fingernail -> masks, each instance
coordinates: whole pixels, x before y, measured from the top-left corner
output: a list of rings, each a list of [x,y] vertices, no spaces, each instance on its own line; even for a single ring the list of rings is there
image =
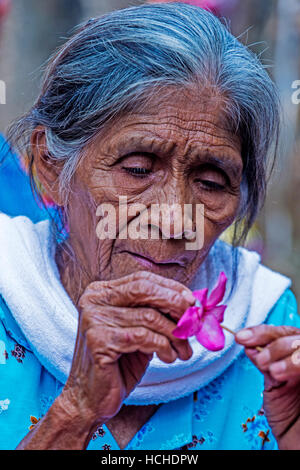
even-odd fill
[[[253,333],[252,331],[248,329],[245,329],[238,332],[236,336],[238,340],[249,340],[252,336],[253,338]]]
[[[190,345],[189,346],[189,342],[186,349],[186,350],[188,358],[189,359],[192,357],[193,353],[193,351]]]
[[[270,351],[267,349],[265,349],[257,355],[256,360],[257,361],[259,365],[264,365],[268,363],[270,361],[271,357]]]
[[[190,292],[186,290],[185,289],[182,293],[182,294],[187,300],[187,301],[193,305],[194,304],[196,299],[195,299],[194,295]]]
[[[276,363],[275,363],[270,366],[270,369],[271,373],[278,374],[279,374],[283,373],[286,369],[286,363],[285,361],[281,361]]]

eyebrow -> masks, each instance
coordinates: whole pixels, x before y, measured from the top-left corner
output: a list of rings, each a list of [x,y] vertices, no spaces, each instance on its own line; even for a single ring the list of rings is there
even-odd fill
[[[116,149],[119,154],[124,154],[124,152],[133,153],[139,152],[150,153],[148,154],[155,153],[170,155],[173,153],[177,145],[176,143],[169,141],[163,139],[152,133],[148,135],[140,136],[122,139],[117,143]]]

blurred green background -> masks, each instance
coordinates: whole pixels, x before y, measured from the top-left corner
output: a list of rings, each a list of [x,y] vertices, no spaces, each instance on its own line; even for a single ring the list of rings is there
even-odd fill
[[[295,91],[291,85],[300,78],[300,0],[210,0],[210,5],[216,6],[218,14],[227,20],[232,32],[259,54],[279,88],[282,101],[282,113],[284,120],[280,150],[275,171],[272,178],[265,207],[248,239],[248,246],[260,252],[264,263],[270,267],[287,275],[293,279],[293,289],[300,300],[300,198],[299,194],[300,180],[300,104],[293,103],[292,96]],[[38,92],[42,68],[50,54],[69,36],[73,27],[88,18],[102,14],[112,10],[144,3],[142,0],[12,0],[12,4],[1,29],[0,66],[0,79],[6,82],[6,105],[0,105],[0,132],[5,133],[5,129],[12,120],[28,109]]]

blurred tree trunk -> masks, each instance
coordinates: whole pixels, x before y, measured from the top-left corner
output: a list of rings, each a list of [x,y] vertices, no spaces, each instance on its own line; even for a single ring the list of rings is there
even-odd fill
[[[298,0],[278,0],[277,9],[277,20],[274,77],[280,93],[282,107],[283,123],[277,168],[277,174],[269,192],[265,213],[266,262],[272,267],[282,270],[293,278],[295,291],[300,295],[300,280],[296,278],[299,273],[299,241],[300,236],[298,219],[299,219],[299,202],[298,191],[299,177],[295,171],[297,168],[296,161],[299,156],[299,143],[297,139],[299,130],[298,115],[299,106],[292,102],[292,83],[300,77],[300,41],[299,26],[300,6]]]
[[[0,80],[5,80],[7,93],[7,105],[1,107],[0,124],[0,131],[4,131],[8,124],[15,118],[27,110],[37,96],[42,72],[41,68],[58,46],[64,42],[75,26],[90,17],[101,15],[113,10],[141,4],[143,0],[13,0],[12,5],[12,11],[5,27],[4,40],[1,44],[0,57]]]
[[[41,67],[56,48],[62,42],[74,25],[81,21],[82,13],[82,8],[80,0],[17,0],[12,3],[12,11],[6,27],[7,34],[1,52],[0,75],[7,85],[7,104],[5,108],[6,114],[2,114],[0,120],[0,129],[3,130],[11,120],[25,111],[37,95],[41,73]]]

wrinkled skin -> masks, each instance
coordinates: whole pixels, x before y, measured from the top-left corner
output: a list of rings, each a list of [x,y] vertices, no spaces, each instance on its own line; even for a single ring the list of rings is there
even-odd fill
[[[284,326],[261,325],[241,331],[240,333],[247,331],[252,333],[247,339],[238,334],[236,336],[236,341],[245,346],[245,353],[253,363],[264,375],[265,380],[264,401],[264,408],[268,422],[281,450],[300,450],[300,359],[300,329],[289,326]],[[259,353],[256,349],[257,345],[264,348]]]
[[[191,88],[162,90],[146,106],[120,118],[101,132],[87,148],[75,174],[67,208],[70,233],[69,243],[74,255],[74,260],[61,250],[56,253],[63,284],[79,310],[79,326],[71,373],[63,392],[21,448],[84,448],[96,425],[105,422],[112,428],[119,445],[124,446],[156,408],[139,407],[139,419],[134,424],[132,407],[121,407],[125,398],[141,379],[155,351],[163,362],[172,363],[175,359],[188,360],[192,352],[187,340],[178,340],[171,333],[182,314],[195,301],[188,286],[216,239],[233,221],[239,208],[242,167],[240,140],[229,131],[221,97],[204,90]],[[118,213],[118,195],[128,196],[128,203],[159,204],[205,204],[204,245],[200,250],[189,251],[185,249],[185,239],[176,238],[172,225],[170,239],[146,240],[120,240],[100,240],[96,235],[96,208],[103,202],[114,204]],[[38,127],[31,138],[38,175],[51,198],[58,204],[63,204],[56,181],[60,170],[54,166],[47,157],[43,129]],[[71,419],[80,431],[70,439],[68,423]],[[120,416],[129,415],[126,425],[122,429]],[[47,436],[42,437],[42,428],[47,425]],[[65,430],[63,435],[55,432],[58,427]]]

